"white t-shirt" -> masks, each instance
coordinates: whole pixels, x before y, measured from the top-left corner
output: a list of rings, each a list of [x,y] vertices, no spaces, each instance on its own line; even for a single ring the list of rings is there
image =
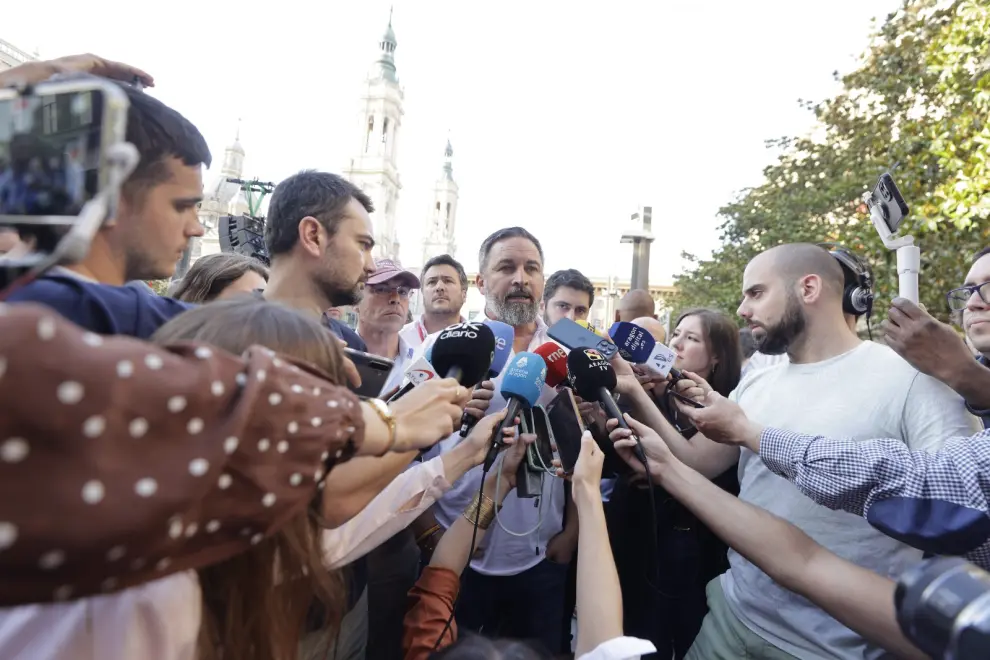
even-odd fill
[[[935,449],[952,436],[969,436],[979,430],[978,420],[967,412],[960,397],[943,383],[919,373],[889,348],[869,341],[844,354],[812,365],[787,363],[750,372],[731,395],[754,422],[802,433],[866,440],[872,438],[900,438],[912,449]],[[803,598],[777,585],[764,572],[730,549],[730,570],[720,578],[729,608],[742,623],[771,644],[803,660],[872,657],[863,639]],[[799,492],[793,484],[769,471],[755,453],[743,448],[739,464],[740,498],[791,522],[833,553],[892,579],[923,557],[921,552],[877,532],[861,517],[819,506]]]

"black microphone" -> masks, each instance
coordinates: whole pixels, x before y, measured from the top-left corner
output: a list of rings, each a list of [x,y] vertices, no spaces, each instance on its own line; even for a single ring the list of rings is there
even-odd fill
[[[491,329],[495,340],[493,360],[489,369],[488,378],[493,379],[499,375],[506,365],[513,350],[514,329],[506,323],[489,319],[485,319],[484,325]],[[465,410],[462,416],[459,436],[464,438],[480,419],[470,414]],[[480,383],[475,387],[476,391],[481,387]]]
[[[577,349],[570,352],[567,358],[568,377],[575,391],[582,399],[600,402],[607,416],[617,420],[620,427],[630,430],[611,392],[616,387],[617,379],[614,369],[606,358],[595,349]],[[640,440],[634,432],[633,437],[637,443],[634,452],[637,458],[647,467],[647,459]]]
[[[473,387],[483,380],[491,367],[495,350],[495,336],[489,327],[481,323],[466,322],[452,325],[442,330],[432,347],[430,361],[436,372],[446,378],[455,378],[462,386]]]

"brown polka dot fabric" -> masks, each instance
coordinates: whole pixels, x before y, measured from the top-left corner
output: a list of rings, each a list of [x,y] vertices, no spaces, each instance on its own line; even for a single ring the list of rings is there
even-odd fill
[[[352,456],[364,437],[362,411],[357,398],[305,367],[257,346],[239,358],[203,345],[184,345],[163,349],[131,338],[99,336],[82,330],[41,306],[0,304],[0,584],[0,606],[56,601],[115,591],[181,571],[214,564],[243,551],[275,531],[312,500],[331,466]]]

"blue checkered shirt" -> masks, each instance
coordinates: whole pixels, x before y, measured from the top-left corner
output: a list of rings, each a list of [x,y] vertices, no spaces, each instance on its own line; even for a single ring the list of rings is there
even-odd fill
[[[985,569],[990,569],[990,429],[972,436],[951,438],[938,452],[911,451],[898,439],[853,441],[806,435],[768,428],[761,435],[760,456],[768,469],[793,483],[804,494],[819,504],[834,510],[841,510],[865,517],[869,523],[888,536],[933,554],[962,556]]]

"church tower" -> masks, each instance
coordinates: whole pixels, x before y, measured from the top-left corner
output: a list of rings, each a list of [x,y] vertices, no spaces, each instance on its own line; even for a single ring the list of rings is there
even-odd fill
[[[397,139],[402,120],[404,94],[399,82],[394,61],[394,53],[397,45],[390,14],[388,25],[379,43],[379,55],[366,79],[360,107],[358,133],[360,140],[356,153],[344,170],[344,176],[364,191],[372,200],[375,210],[372,216],[376,242],[375,257],[397,258],[399,249],[396,227],[396,208],[401,187],[397,164]]]
[[[204,237],[193,239],[190,264],[200,257],[220,252],[219,236],[217,230],[219,217],[230,214],[237,215],[247,214],[247,204],[238,184],[231,183],[227,179],[243,179],[245,151],[240,141],[240,127],[238,127],[234,142],[225,149],[223,161],[219,174],[206,185],[206,192],[198,213],[200,222],[205,228]]]
[[[444,162],[440,178],[435,183],[433,198],[429,211],[427,227],[423,248],[423,264],[433,257],[443,254],[455,255],[456,247],[455,243],[456,217],[458,197],[458,185],[453,177],[452,170],[453,149],[448,139],[444,153]]]

